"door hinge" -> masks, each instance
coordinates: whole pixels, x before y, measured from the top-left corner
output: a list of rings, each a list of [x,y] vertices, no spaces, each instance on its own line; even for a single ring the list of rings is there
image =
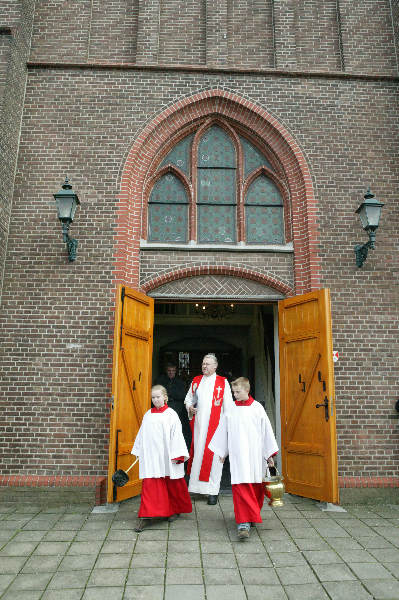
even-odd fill
[[[121,313],[120,332],[120,348],[122,348],[122,343],[123,323],[123,317],[124,305],[125,291],[125,287],[122,287],[121,290],[121,305],[122,303],[121,309]]]

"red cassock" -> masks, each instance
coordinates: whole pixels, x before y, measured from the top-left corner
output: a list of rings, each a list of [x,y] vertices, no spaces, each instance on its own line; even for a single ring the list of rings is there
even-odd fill
[[[175,514],[188,513],[192,513],[192,506],[185,479],[184,478],[176,479],[171,479],[168,477],[150,478],[144,479],[142,485],[141,502],[138,517],[142,518],[159,517],[168,517]]]
[[[232,485],[233,502],[234,506],[235,519],[237,523],[262,523],[262,520],[260,512],[263,505],[265,493],[265,488],[263,483],[241,483]]]

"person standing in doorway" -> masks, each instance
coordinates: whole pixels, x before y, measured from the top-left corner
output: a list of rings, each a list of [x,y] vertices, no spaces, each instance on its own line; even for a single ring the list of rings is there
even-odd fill
[[[223,465],[208,447],[220,420],[222,414],[230,409],[233,405],[233,401],[230,386],[226,379],[216,374],[218,363],[215,354],[206,354],[202,362],[202,370],[203,374],[194,378],[187,393],[185,401],[192,432],[192,440],[187,471],[190,475],[189,492],[208,495],[208,504],[213,505],[217,504]]]
[[[191,439],[191,433],[184,401],[186,393],[186,384],[181,378],[177,376],[177,368],[176,364],[169,362],[166,367],[166,372],[159,375],[155,381],[155,385],[161,385],[166,389],[168,396],[168,404],[178,415],[182,425],[183,435],[188,448],[190,447]]]

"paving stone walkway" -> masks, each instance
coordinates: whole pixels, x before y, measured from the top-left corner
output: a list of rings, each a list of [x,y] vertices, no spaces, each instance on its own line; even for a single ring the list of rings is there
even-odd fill
[[[347,512],[322,512],[314,501],[286,495],[284,507],[272,510],[266,505],[262,511],[263,523],[251,529],[250,541],[237,542],[231,495],[222,495],[216,507],[208,506],[205,498],[199,497],[193,501],[194,511],[172,523],[159,520],[138,535],[133,531],[139,499],[134,499],[121,503],[117,512],[93,513],[91,507],[70,506],[42,509],[34,506],[0,503],[0,600],[329,600],[399,600],[399,505],[346,506]]]

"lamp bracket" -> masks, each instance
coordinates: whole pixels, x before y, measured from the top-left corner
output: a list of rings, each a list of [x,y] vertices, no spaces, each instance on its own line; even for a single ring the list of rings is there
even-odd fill
[[[78,240],[69,237],[69,235],[67,236],[67,240],[68,258],[70,262],[72,262],[76,260],[77,248],[78,244]]]
[[[369,249],[375,249],[375,239],[376,237],[375,230],[369,230],[369,241],[362,245],[356,245],[354,249],[356,257],[356,261],[357,267],[361,268],[367,257]]]
[[[70,221],[62,221],[62,225],[63,241],[67,244],[68,254],[68,258],[70,262],[76,261],[77,249],[78,241],[75,239],[70,237],[69,234]]]

